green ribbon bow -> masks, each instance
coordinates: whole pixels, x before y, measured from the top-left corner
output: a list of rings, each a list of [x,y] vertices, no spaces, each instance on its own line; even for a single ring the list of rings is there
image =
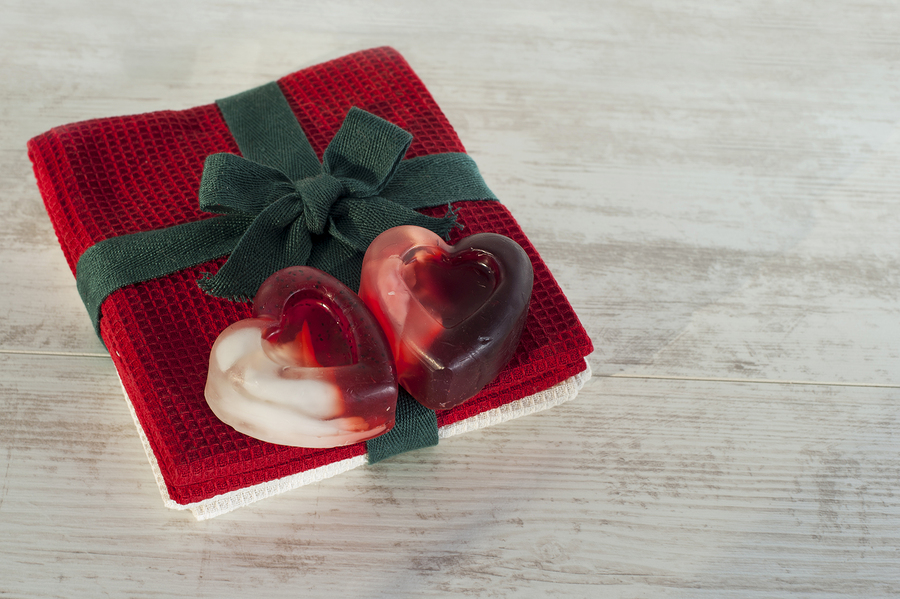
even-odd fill
[[[110,238],[92,246],[81,256],[76,269],[77,286],[99,336],[100,307],[104,299],[117,288],[156,278],[230,254],[227,261],[214,276],[208,274],[197,282],[210,295],[237,300],[249,300],[267,277],[283,267],[306,264],[328,272],[353,289],[358,289],[363,253],[374,238],[391,227],[406,224],[420,225],[445,237],[457,223],[452,209],[442,218],[427,217],[414,209],[467,200],[495,200],[494,195],[483,181],[473,160],[463,153],[444,153],[403,160],[413,136],[382,118],[353,107],[324,153],[321,165],[276,82],[216,102],[244,157],[224,153],[207,156],[199,192],[200,209],[220,216],[163,229]]]

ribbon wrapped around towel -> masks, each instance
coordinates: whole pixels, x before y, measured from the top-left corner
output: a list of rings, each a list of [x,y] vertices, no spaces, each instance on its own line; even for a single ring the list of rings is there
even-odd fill
[[[357,289],[363,253],[375,236],[394,226],[413,223],[445,236],[457,224],[451,207],[443,218],[432,218],[414,210],[466,200],[495,200],[472,159],[464,153],[435,154],[402,160],[413,138],[408,132],[372,114],[353,107],[326,150],[320,163],[276,82],[216,102],[244,157],[223,153],[207,156],[199,192],[200,209],[219,216],[166,228],[109,238],[87,248],[76,267],[77,286],[98,334],[102,301],[118,288],[156,278],[230,254],[228,261],[214,274],[208,274],[197,282],[210,295],[241,301],[250,300],[262,282],[275,271],[293,265],[310,265],[333,275],[353,289]]]

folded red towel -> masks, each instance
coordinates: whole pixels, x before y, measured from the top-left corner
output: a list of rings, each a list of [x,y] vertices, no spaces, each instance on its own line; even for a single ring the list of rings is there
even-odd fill
[[[250,305],[210,297],[197,288],[196,279],[224,263],[222,259],[115,291],[102,305],[101,335],[113,359],[170,508],[191,508],[199,518],[218,514],[270,494],[322,478],[364,462],[366,444],[330,449],[306,449],[273,445],[242,435],[218,420],[208,408],[203,394],[211,346],[220,332],[230,324],[250,315]],[[86,248],[106,238],[211,217],[198,209],[197,192],[206,156],[218,152],[240,153],[215,103],[190,109],[99,119],[57,127],[29,141],[28,150],[45,204],[72,272]],[[497,379],[474,398],[452,410],[437,413],[443,436],[547,407],[571,397],[589,373],[584,358],[592,349],[590,340],[545,264],[507,209],[499,202],[467,202],[455,204],[463,230],[452,233],[451,243],[473,233],[489,231],[510,236],[526,250],[534,265],[535,281],[528,319],[516,354]],[[414,137],[407,158],[443,152],[465,152],[460,140],[418,77],[396,50],[377,47],[296,72],[277,81],[319,158],[352,105],[371,112],[409,131]],[[420,210],[428,215],[443,215],[446,207]]]

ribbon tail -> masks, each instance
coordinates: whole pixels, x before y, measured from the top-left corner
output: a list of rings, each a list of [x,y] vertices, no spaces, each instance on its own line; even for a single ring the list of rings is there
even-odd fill
[[[252,220],[248,215],[230,214],[204,220],[186,223],[168,228],[119,236],[104,240],[88,248],[81,256],[76,267],[76,285],[89,314],[98,337],[100,333],[101,306],[106,297],[119,288],[161,277],[221,257],[231,252]]]
[[[354,291],[358,291],[360,283],[361,270],[364,254],[358,251],[345,241],[337,237],[329,235],[319,239],[313,249],[307,265],[329,273]]]
[[[270,274],[289,266],[307,264],[312,248],[312,240],[302,218],[298,218],[298,210],[302,210],[300,203],[294,197],[289,195],[274,203],[256,217],[236,245],[229,258],[216,274],[198,280],[198,285],[210,295],[235,301],[249,301],[254,297],[259,287]]]

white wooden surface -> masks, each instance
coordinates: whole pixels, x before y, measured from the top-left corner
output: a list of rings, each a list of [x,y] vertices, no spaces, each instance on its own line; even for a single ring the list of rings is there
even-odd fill
[[[396,597],[884,597],[900,595],[900,44],[900,5],[894,2],[604,1],[302,2],[233,2],[6,1],[0,14],[0,481],[0,597]],[[26,140],[52,126],[82,119],[203,104],[329,58],[385,43],[399,48],[433,92],[491,185],[512,210],[556,275],[598,347],[589,360],[596,376],[570,404],[292,492],[210,521],[164,509],[110,363],[92,332],[42,206],[24,150]]]

